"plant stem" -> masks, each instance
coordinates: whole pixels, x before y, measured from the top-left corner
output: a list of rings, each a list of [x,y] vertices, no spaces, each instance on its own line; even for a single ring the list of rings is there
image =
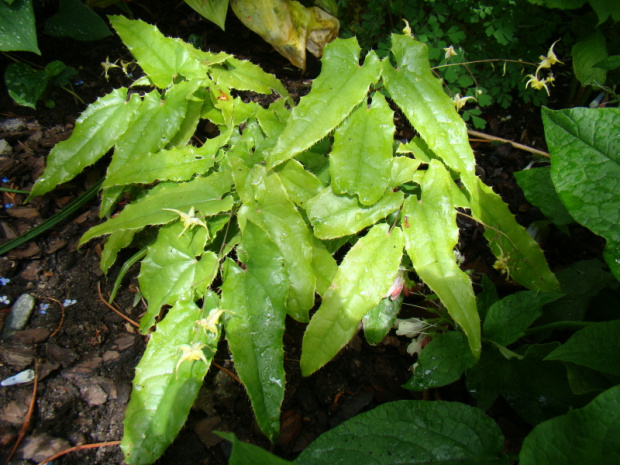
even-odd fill
[[[502,138],[477,131],[473,130],[468,130],[468,134],[472,136],[479,137],[487,140],[500,142],[507,143],[520,150],[526,151],[535,154],[548,158],[551,156],[546,152],[512,141]]]
[[[0,188],[0,192],[4,192],[22,194],[30,194],[30,191],[19,190],[15,189],[5,188]]]

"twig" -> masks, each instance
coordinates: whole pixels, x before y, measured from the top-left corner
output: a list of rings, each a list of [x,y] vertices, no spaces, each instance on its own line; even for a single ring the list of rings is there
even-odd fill
[[[111,305],[104,299],[102,294],[101,292],[100,283],[98,283],[97,288],[100,301],[110,309],[117,314],[127,321],[132,325],[135,327],[139,327],[139,324],[134,321],[115,308]]]
[[[15,444],[8,458],[7,457],[7,462],[10,462],[13,456],[20,444],[24,437],[29,425],[32,414],[33,413],[36,400],[36,396],[38,385],[38,362],[35,356],[35,372],[33,390],[32,396],[29,408],[26,417],[25,421],[20,431],[19,435]]]
[[[231,371],[224,367],[212,361],[212,363],[213,365],[227,374],[238,383],[241,384],[242,384],[241,380]]]
[[[515,148],[545,157],[550,159],[550,155],[546,152],[512,141],[502,138],[490,135],[480,132],[472,130],[467,130],[468,134],[477,137],[492,141],[496,141],[510,144]]]
[[[61,310],[61,319],[57,327],[54,332],[50,335],[50,338],[54,337],[59,331],[62,326],[63,323],[65,318],[65,309],[61,302],[53,298],[47,297],[45,298],[56,303],[60,306]]]
[[[78,445],[60,452],[54,455],[47,458],[43,461],[37,465],[44,465],[58,458],[71,452],[87,449],[119,445],[122,441],[111,441],[99,443]]]

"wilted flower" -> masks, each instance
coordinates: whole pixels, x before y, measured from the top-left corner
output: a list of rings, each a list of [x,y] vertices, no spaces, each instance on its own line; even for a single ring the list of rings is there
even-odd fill
[[[395,278],[391,286],[387,292],[384,297],[385,298],[389,297],[392,301],[396,300],[403,290],[405,286],[405,281],[403,272],[399,272]]]
[[[395,327],[397,327],[396,334],[400,336],[404,336],[408,337],[413,338],[417,336],[430,325],[424,321],[418,318],[411,318],[407,319],[396,319],[395,323]]]
[[[407,352],[412,356],[415,354],[419,354],[422,349],[427,343],[429,339],[427,335],[421,334],[410,343],[407,348]]]
[[[109,61],[109,57],[106,57],[106,61],[105,62],[101,62],[101,65],[104,69],[104,75],[107,81],[109,78],[108,73],[111,68],[119,68],[119,67],[116,63],[116,61],[112,63]]]

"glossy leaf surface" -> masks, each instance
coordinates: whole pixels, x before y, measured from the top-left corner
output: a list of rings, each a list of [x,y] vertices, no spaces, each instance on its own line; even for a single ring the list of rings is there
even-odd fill
[[[195,325],[197,319],[218,305],[217,296],[211,292],[205,299],[203,312],[191,301],[179,301],[169,311],[149,340],[146,350],[136,369],[131,398],[126,411],[124,422],[124,434],[121,446],[125,455],[126,462],[130,464],[149,464],[154,462],[172,442],[182,427],[193,404],[216,351],[219,334],[206,333]],[[183,344],[198,347],[206,345],[199,349],[204,355],[206,364],[201,360],[192,360],[180,361],[183,353],[180,348]]]
[[[310,94],[302,98],[298,106],[294,108],[287,125],[269,157],[268,166],[273,167],[291,158],[310,147],[316,142],[322,139],[345,119],[348,114],[364,99],[370,85],[379,79],[381,68],[379,59],[374,52],[368,54],[363,65],[359,66],[359,57],[361,49],[355,38],[331,42],[325,49],[322,72],[314,82]]]
[[[330,286],[323,295],[322,304],[312,318],[305,332],[302,346],[301,369],[304,376],[310,375],[331,360],[353,336],[363,316],[382,299],[392,283],[399,267],[404,245],[402,232],[398,227],[390,231],[388,224],[379,224],[372,227],[368,233],[356,243],[343,260]]]
[[[418,275],[439,297],[456,323],[462,328],[469,340],[470,349],[475,356],[479,357],[481,344],[480,335],[480,323],[472,286],[469,276],[461,271],[455,260],[453,251],[457,244],[459,231],[456,222],[456,206],[465,206],[466,201],[454,184],[449,173],[439,161],[432,160],[421,182],[422,195],[419,201],[413,196],[408,198],[403,206],[402,215],[408,218],[409,227],[403,228],[406,240],[407,252]]]
[[[401,192],[388,192],[374,205],[367,207],[361,205],[357,198],[345,195],[340,196],[335,194],[330,186],[321,191],[318,195],[308,201],[306,211],[314,230],[316,236],[320,239],[331,239],[354,234],[375,223],[398,209],[402,204],[405,195]]]
[[[46,168],[42,176],[38,178],[32,190],[30,197],[42,195],[48,192],[58,185],[70,180],[88,166],[94,163],[106,153],[126,130],[140,104],[140,98],[136,95],[131,96],[127,102],[127,88],[122,88],[113,91],[90,106],[82,113],[76,122],[75,128],[70,138],[57,144],[49,154]]]
[[[179,217],[178,213],[166,209],[175,209],[187,214],[192,207],[204,215],[209,216],[231,209],[233,201],[231,197],[221,197],[229,191],[232,181],[229,173],[215,173],[207,177],[197,178],[186,183],[176,184],[160,184],[152,189],[143,197],[124,208],[118,215],[101,224],[90,229],[80,240],[80,245],[95,237],[110,234],[119,230],[139,230],[148,225],[159,225],[168,223]]]
[[[334,142],[330,157],[330,172],[332,180],[332,188],[336,194],[346,194],[358,197],[361,204],[367,206],[375,204],[383,195],[388,187],[391,173],[392,149],[394,133],[393,114],[382,94],[376,92],[373,97],[372,103],[369,107],[364,103],[358,106],[335,131]]]
[[[251,221],[247,221],[242,230],[242,241],[239,246],[240,258],[246,266],[245,271],[228,260],[222,288],[222,306],[233,313],[226,323],[226,337],[234,357],[236,370],[248,392],[259,427],[271,441],[275,441],[279,432],[280,408],[284,397],[285,377],[283,362],[284,353],[283,346],[284,322],[286,315],[286,301],[289,287],[287,275],[283,266],[284,260],[278,248],[265,231]]]
[[[198,298],[201,294],[197,289],[205,290],[216,276],[218,261],[216,255],[212,252],[203,253],[206,240],[205,228],[197,227],[183,231],[184,226],[180,220],[175,222],[160,229],[156,241],[151,245],[147,247],[147,253],[142,262],[139,278],[140,288],[148,303],[147,311],[140,321],[140,331],[145,332],[150,328],[163,305],[172,305],[179,300],[191,300],[195,294]]]

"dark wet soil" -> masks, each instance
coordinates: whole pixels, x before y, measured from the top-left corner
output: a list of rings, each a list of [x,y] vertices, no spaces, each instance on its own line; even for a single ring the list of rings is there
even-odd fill
[[[98,285],[107,298],[120,265],[104,276],[99,269],[100,244],[93,241],[78,250],[77,243],[82,234],[99,221],[97,201],[92,200],[71,217],[25,245],[0,257],[0,277],[11,279],[0,292],[13,302],[26,292],[37,300],[26,328],[0,343],[0,380],[31,367],[39,374],[35,392],[33,383],[0,388],[0,462],[7,457],[18,437],[35,393],[36,398],[24,439],[10,464],[39,463],[48,456],[72,446],[121,440],[124,410],[129,397],[134,368],[144,349],[147,338],[137,333],[131,324],[108,308],[98,297]],[[374,348],[357,336],[337,358],[310,378],[302,378],[299,370],[300,344],[304,326],[289,320],[285,336],[287,388],[283,409],[280,441],[272,447],[257,428],[246,392],[236,380],[226,347],[222,345],[188,421],[175,442],[157,464],[226,464],[230,446],[214,434],[212,430],[233,431],[240,439],[252,442],[291,460],[321,433],[364,411],[388,401],[419,398],[452,400],[473,403],[461,382],[436,390],[416,394],[402,388],[414,360],[406,354],[407,339],[391,335]],[[53,145],[69,136],[79,113],[95,99],[128,82],[119,70],[112,70],[107,81],[100,63],[106,60],[130,58],[120,41],[114,37],[86,44],[69,40],[46,38],[40,43],[44,56],[16,55],[41,64],[57,58],[80,71],[72,88],[86,103],[78,102],[62,89],[51,89],[45,99],[56,102],[52,110],[40,103],[36,111],[14,105],[4,89],[0,96],[0,137],[10,145],[10,152],[0,156],[2,187],[29,190],[44,168],[45,158]],[[317,75],[320,63],[312,58],[304,76],[231,17],[225,34],[182,4],[171,12],[156,2],[130,4],[136,15],[159,26],[166,35],[185,38],[197,33],[206,49],[225,51],[255,62],[282,79],[293,95],[303,95],[308,89],[308,80]],[[0,209],[0,244],[21,235],[67,205],[103,175],[103,168],[97,165],[72,182],[25,205],[25,195],[3,193],[2,204],[12,207]],[[507,146],[473,141],[484,180],[498,191],[524,226],[543,218],[538,210],[527,203],[511,174],[537,159],[531,154]],[[538,108],[516,107],[508,111],[487,111],[488,133],[544,149],[545,144]],[[554,271],[561,269],[573,262],[600,254],[601,240],[578,226],[571,227],[571,238],[553,230],[544,247]],[[491,268],[494,261],[481,237],[480,227],[463,219],[460,245],[466,259],[464,266],[473,271],[474,280],[487,273],[505,294],[519,289]],[[530,428],[499,401],[490,412],[505,432],[507,449],[515,451]],[[122,464],[123,456],[117,445],[69,453],[55,464]],[[114,303],[129,318],[137,321],[145,308],[137,295],[137,268],[130,272]],[[403,309],[407,317],[415,314],[413,299]],[[5,318],[10,307],[4,304],[0,317]]]

